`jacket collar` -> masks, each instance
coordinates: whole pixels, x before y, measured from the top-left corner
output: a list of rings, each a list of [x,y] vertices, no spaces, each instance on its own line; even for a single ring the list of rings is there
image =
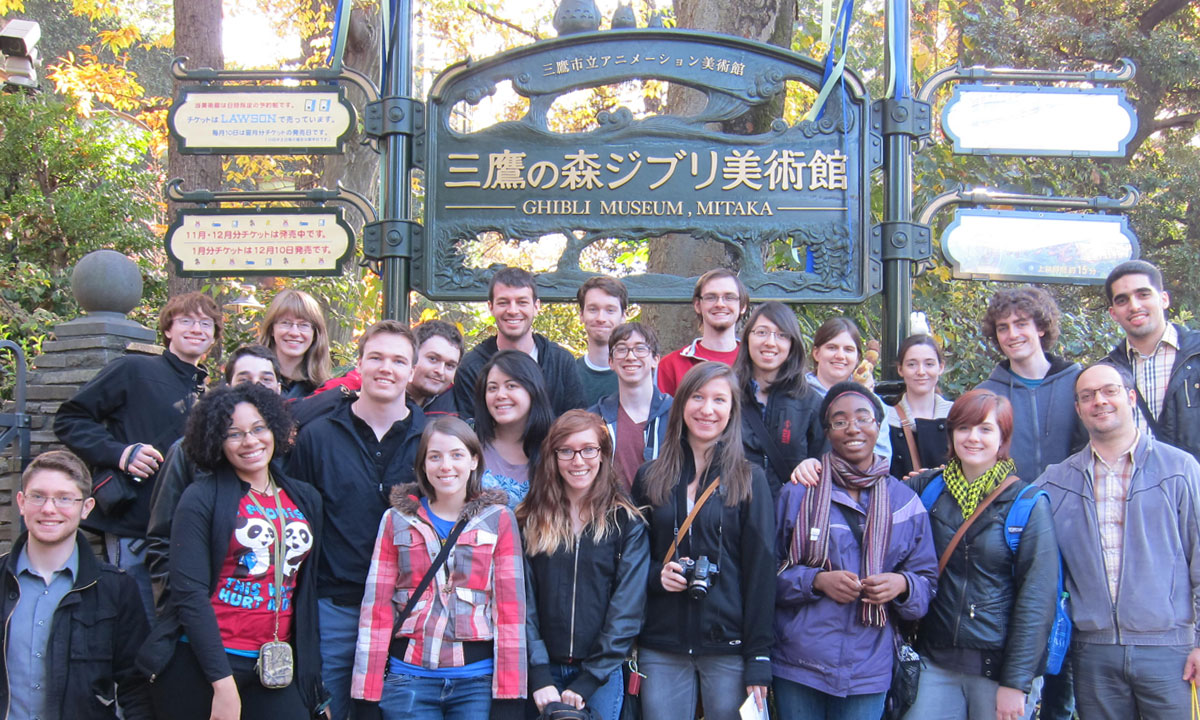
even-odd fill
[[[203,364],[197,365],[193,365],[183,360],[173,353],[168,349],[164,349],[162,356],[168,363],[171,368],[181,377],[201,387],[207,378],[208,374],[207,370]]]
[[[350,393],[340,400],[340,404],[330,413],[331,420],[337,423],[354,436],[357,437],[351,416],[352,411],[351,406],[358,397],[358,393]],[[405,404],[409,411],[409,427],[405,439],[405,443],[420,436],[424,429],[425,423],[425,414],[421,408],[406,396]]]
[[[99,577],[100,565],[82,531],[77,530],[75,539],[78,552],[78,565],[74,580],[74,589],[84,587],[96,581]],[[9,553],[4,559],[4,571],[15,580],[17,560],[28,539],[28,530],[21,533],[14,543]]]
[[[395,486],[392,490],[390,498],[393,508],[406,515],[419,515],[423,510],[420,499],[423,494],[419,486],[414,482]],[[459,515],[459,519],[469,520],[480,514],[487,507],[493,505],[507,505],[507,493],[502,490],[492,488],[484,490],[474,498],[466,503]]]

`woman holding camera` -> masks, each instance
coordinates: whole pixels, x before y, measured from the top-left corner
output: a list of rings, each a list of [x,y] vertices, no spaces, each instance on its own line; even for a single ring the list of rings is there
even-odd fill
[[[667,439],[658,458],[639,469],[632,491],[637,505],[646,507],[650,538],[650,559],[645,623],[639,638],[639,666],[646,677],[641,690],[644,717],[693,719],[699,688],[707,720],[735,720],[748,693],[762,709],[770,676],[771,625],[775,566],[771,551],[775,527],[771,494],[762,469],[747,462],[742,449],[739,384],[731,368],[718,362],[703,362],[688,371],[677,390],[668,421]]]
[[[159,717],[204,720],[236,720],[240,717],[311,717],[325,698],[321,678],[317,620],[316,555],[319,551],[322,511],[320,496],[312,487],[283,475],[271,460],[283,455],[290,441],[293,425],[283,399],[268,389],[249,383],[210,391],[191,410],[182,444],[188,458],[211,474],[200,474],[181,496],[172,522],[169,564],[169,600],[139,656],[139,666],[150,678],[155,710]]]
[[[562,702],[580,709],[589,706],[600,720],[619,720],[623,698],[621,666],[641,628],[646,592],[648,540],[644,519],[623,492],[613,466],[611,439],[600,416],[580,410],[569,410],[553,424],[544,442],[529,496],[519,507],[516,514],[523,532],[527,572],[527,629],[530,659],[530,686],[539,712],[550,702]]]
[[[1057,544],[1049,502],[1040,497],[1034,503],[1014,554],[1006,539],[1008,512],[1029,483],[1015,477],[1015,463],[1007,456],[1013,432],[1013,413],[1008,399],[978,388],[962,395],[953,405],[947,420],[951,438],[951,459],[943,472],[918,474],[910,483],[929,505],[929,516],[937,554],[943,555],[958,531],[980,508],[984,508],[953,549],[937,582],[937,595],[921,624],[917,642],[923,665],[916,701],[905,717],[917,720],[1015,720],[1032,716],[1032,703],[1027,700],[1035,678],[1042,673],[1055,610],[1058,566]],[[940,493],[926,492],[931,482],[943,483]]]
[[[917,495],[889,474],[889,461],[873,452],[884,414],[883,403],[867,388],[855,382],[839,382],[830,388],[819,410],[832,451],[822,456],[820,479],[815,486],[785,484],[777,507],[778,533],[775,552],[782,569],[776,579],[773,663],[775,695],[780,719],[789,720],[878,720],[891,682],[897,619],[915,620],[924,615],[932,597],[936,575],[936,561],[928,519]]]
[[[381,521],[363,599],[351,689],[352,697],[378,703],[384,720],[419,718],[487,718],[495,699],[525,698],[527,691],[527,664],[524,626],[526,607],[524,567],[518,529],[503,492],[483,489],[481,478],[483,469],[482,450],[474,433],[465,422],[453,416],[440,416],[425,425],[415,463],[417,482],[392,489],[391,504]]]

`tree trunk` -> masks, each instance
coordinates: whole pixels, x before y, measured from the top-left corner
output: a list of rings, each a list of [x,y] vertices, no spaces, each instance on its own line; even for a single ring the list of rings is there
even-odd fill
[[[345,188],[361,193],[377,206],[379,201],[379,178],[380,155],[362,142],[363,137],[356,131],[347,142],[343,154],[324,156],[324,167],[320,175],[322,187],[335,188],[339,180]],[[364,6],[356,6],[351,14],[346,48],[343,58],[343,65],[357,70],[378,83],[381,79],[380,45],[381,41],[379,4],[374,3]],[[330,323],[329,328],[331,342],[346,343],[351,339],[353,327]],[[344,217],[354,230],[361,250],[363,220],[357,211],[348,209]],[[348,96],[360,113],[365,112],[365,99],[357,89],[347,83]],[[344,271],[360,279],[364,270],[352,261]]]
[[[174,22],[175,56],[187,57],[187,68],[192,69],[203,67],[224,69],[222,42],[222,0],[174,0]],[[221,156],[180,155],[176,141],[172,137],[168,150],[167,173],[169,178],[182,178],[184,190],[208,189],[219,190],[222,186]],[[202,284],[200,279],[177,277],[173,262],[168,266],[168,295],[172,296],[199,290]],[[191,206],[168,202],[168,213],[172,221],[180,209]],[[177,97],[182,83],[176,81],[173,87]]]
[[[744,0],[735,4],[724,0],[673,0],[679,27],[738,36],[783,47],[789,47],[795,17],[795,4],[789,0]],[[648,261],[648,271],[695,276],[719,266],[736,268],[734,256],[719,242],[701,240],[686,234],[673,234],[651,240]],[[656,330],[664,352],[683,346],[696,336],[697,320],[691,304],[653,304],[644,306],[644,320]],[[782,94],[776,101],[752,110],[743,116],[724,124],[723,130],[728,133],[747,134],[765,131],[774,119],[782,116],[783,102]],[[670,85],[666,110],[673,115],[695,114],[703,105],[703,96],[700,92],[678,85]]]

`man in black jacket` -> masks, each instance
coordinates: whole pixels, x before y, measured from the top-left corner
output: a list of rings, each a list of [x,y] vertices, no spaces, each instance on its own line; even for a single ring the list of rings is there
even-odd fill
[[[358,369],[363,382],[359,394],[345,396],[332,411],[309,422],[300,430],[287,465],[288,474],[317,488],[323,499],[324,533],[317,575],[323,682],[331,697],[332,720],[345,720],[351,713],[350,686],[357,638],[359,614],[379,524],[394,485],[415,482],[414,459],[425,422],[423,411],[406,397],[406,387],[412,372],[415,339],[407,326],[395,320],[382,320],[366,330],[359,341]]]
[[[28,529],[15,542],[12,551],[1,558],[5,588],[0,598],[3,615],[0,637],[3,641],[4,706],[8,708],[7,717],[81,720],[117,718],[117,706],[126,720],[148,720],[152,717],[147,682],[135,668],[135,655],[149,628],[140,607],[136,582],[112,566],[98,563],[78,525],[93,509],[90,474],[80,459],[65,451],[51,451],[36,457],[22,475],[22,487],[15,500]]]
[[[152,617],[154,605],[150,579],[145,564],[145,537],[152,491],[164,453],[183,433],[186,416],[203,390],[208,372],[199,364],[212,345],[221,339],[222,313],[211,297],[199,292],[172,297],[160,312],[158,327],[167,347],[161,356],[127,355],[108,364],[58,410],[53,428],[59,439],[96,472],[118,470],[126,473],[96,488],[97,508],[83,525],[88,529],[105,533],[107,559],[136,579],[148,617]]]
[[[479,378],[480,369],[500,350],[519,350],[533,357],[541,369],[546,386],[550,393],[555,417],[568,410],[585,407],[584,394],[573,356],[559,345],[532,331],[532,323],[540,308],[534,276],[523,269],[507,267],[496,272],[490,281],[488,307],[497,324],[497,335],[481,342],[465,356],[458,370],[453,388],[456,405],[462,417],[474,417],[475,383],[486,380]]]
[[[1109,361],[1129,371],[1135,378],[1138,411],[1135,416],[1140,428],[1149,428],[1157,439],[1181,449],[1200,460],[1200,334],[1182,325],[1166,322],[1165,312],[1171,303],[1169,293],[1163,289],[1162,274],[1156,266],[1141,260],[1132,260],[1119,265],[1110,272],[1105,284],[1110,316],[1125,330],[1125,340],[1114,347],[1108,357]]]

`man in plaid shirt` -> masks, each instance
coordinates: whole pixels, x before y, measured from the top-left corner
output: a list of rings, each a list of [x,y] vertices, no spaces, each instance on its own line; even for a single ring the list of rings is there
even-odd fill
[[[1139,427],[1149,429],[1156,438],[1186,451],[1200,461],[1200,334],[1179,324],[1167,323],[1165,316],[1171,298],[1163,288],[1162,274],[1156,266],[1141,260],[1132,260],[1119,265],[1110,272],[1105,285],[1110,315],[1125,332],[1125,339],[1110,352],[1109,361],[1130,371],[1135,379]]]

